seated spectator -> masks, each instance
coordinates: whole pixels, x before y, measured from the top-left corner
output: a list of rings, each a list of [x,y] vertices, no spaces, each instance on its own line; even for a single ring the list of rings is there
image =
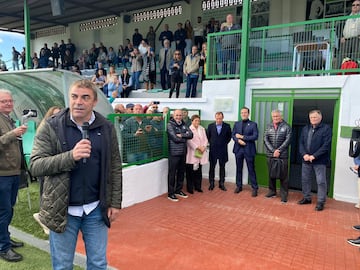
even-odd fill
[[[107,87],[107,92],[109,97],[116,97],[116,98],[121,96],[122,91],[121,82],[119,81],[119,77],[117,74],[113,74],[111,78],[108,82]]]
[[[124,105],[122,104],[117,104],[114,109],[114,112],[119,114],[122,113],[126,113],[126,110]]]
[[[104,65],[107,63],[107,56],[103,49],[101,48],[99,48],[99,53],[97,59],[98,66],[100,62],[103,66]]]
[[[130,93],[132,89],[132,79],[128,72],[128,69],[126,68],[125,67],[122,71],[122,73],[119,79],[122,88],[121,95],[122,98],[128,98]]]
[[[43,47],[40,52],[39,64],[39,68],[47,68],[49,63],[49,57],[46,53],[45,49]]]
[[[64,58],[64,62],[62,63],[62,67],[63,69],[70,70],[70,68],[74,65],[73,58],[71,55],[70,49],[69,51],[68,48],[65,52]]]
[[[121,63],[123,67],[126,67],[126,64],[129,60],[129,55],[127,55],[127,51],[124,47],[123,45],[119,45],[118,52],[117,61],[117,65],[119,68]]]
[[[80,68],[77,64],[73,66],[71,71],[80,75],[82,75]]]
[[[91,81],[103,91],[103,87],[105,83],[106,79],[106,77],[103,73],[103,70],[101,69],[99,69],[95,75],[93,77]],[[106,95],[107,95],[107,93],[103,93]]]
[[[107,56],[107,62],[109,66],[113,65],[117,65],[117,58],[116,54],[113,49],[113,47],[109,47],[109,50]]]
[[[107,76],[107,72],[105,68],[104,68],[102,63],[98,63],[97,69],[95,70],[95,74],[97,74],[99,69],[103,70],[103,74],[106,76]]]

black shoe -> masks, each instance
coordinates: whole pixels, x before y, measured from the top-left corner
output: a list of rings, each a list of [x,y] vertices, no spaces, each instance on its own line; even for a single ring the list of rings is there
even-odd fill
[[[242,187],[237,187],[234,191],[234,193],[240,193],[242,191]]]
[[[210,191],[214,189],[214,185],[210,185],[208,189],[209,191],[210,189]]]
[[[172,195],[168,195],[168,199],[174,202],[180,201],[179,200],[173,193]]]
[[[282,204],[286,204],[287,203],[287,199],[282,199],[281,202]]]
[[[322,203],[317,203],[316,208],[315,206],[315,211],[322,211],[324,208],[324,204]]]
[[[223,185],[222,185],[218,187],[220,188],[220,189],[224,191],[227,191],[226,187]]]
[[[178,196],[184,198],[188,198],[188,194],[187,196],[183,191],[181,191],[175,194]]]
[[[303,198],[302,200],[298,201],[298,203],[299,205],[310,204],[312,203],[311,199],[309,199]]]
[[[270,191],[264,196],[267,198],[271,198],[276,197],[276,193],[272,191]]]
[[[10,238],[10,243],[12,248],[14,248],[23,247],[24,245],[24,243],[22,242],[18,242],[11,239]]]
[[[188,193],[193,194],[194,194],[194,191],[191,190],[187,190]]]
[[[198,192],[201,192],[202,194],[203,190],[201,189],[194,189]]]
[[[360,225],[356,225],[352,226],[353,229],[359,231],[360,231]]]
[[[352,245],[359,247],[360,247],[360,237],[356,239],[348,239],[347,242]]]
[[[22,260],[23,259],[22,255],[18,254],[18,253],[11,249],[10,249],[6,252],[1,252],[0,254],[0,258],[1,258],[9,262],[17,262]]]
[[[252,192],[252,197],[257,197],[258,194],[257,189],[253,189]]]

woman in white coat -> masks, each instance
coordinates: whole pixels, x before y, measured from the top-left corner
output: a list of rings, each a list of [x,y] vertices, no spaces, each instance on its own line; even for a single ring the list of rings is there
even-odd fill
[[[193,138],[187,141],[186,171],[186,175],[187,189],[188,193],[193,194],[194,190],[199,192],[203,192],[201,188],[202,178],[202,165],[208,163],[208,156],[207,151],[208,140],[206,134],[205,128],[200,125],[200,115],[193,115],[191,118],[192,123],[190,126],[190,128],[193,133]]]

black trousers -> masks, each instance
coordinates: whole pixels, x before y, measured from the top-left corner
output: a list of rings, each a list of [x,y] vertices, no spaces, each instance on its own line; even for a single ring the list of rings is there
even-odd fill
[[[282,179],[278,179],[280,180],[280,195],[282,200],[287,200],[288,194],[288,159],[281,159],[283,160],[282,173],[283,176]],[[271,158],[267,158],[267,163],[269,170],[269,190],[275,193],[276,193],[276,179],[274,178],[270,178],[270,169],[271,167],[270,162]]]
[[[173,195],[181,191],[183,187],[185,168],[186,155],[177,156],[173,156],[169,155],[168,160],[168,195]]]
[[[194,166],[193,164],[186,164],[186,173],[187,191],[189,192],[193,192],[194,189],[197,190],[201,189],[202,181],[202,167],[200,163],[198,170],[193,170]]]
[[[217,162],[217,160],[211,160],[210,158],[209,175],[209,181],[210,185],[214,186],[215,173],[215,169]],[[219,186],[220,186],[224,185],[225,179],[225,166],[226,162],[221,162],[219,159]]]

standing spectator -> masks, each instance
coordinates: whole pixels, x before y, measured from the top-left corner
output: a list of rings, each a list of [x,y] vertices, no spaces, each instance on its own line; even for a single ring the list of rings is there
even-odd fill
[[[47,53],[46,55],[46,51],[43,47],[43,50],[42,48],[40,52],[39,63],[39,67],[42,68],[47,68],[49,65],[49,58]]]
[[[96,49],[100,50],[100,48],[104,51],[107,56],[108,52],[107,47],[102,43],[104,42],[100,42],[99,45],[100,46]]]
[[[20,242],[16,242],[10,238],[9,226],[13,216],[13,208],[16,202],[19,185],[21,168],[24,163],[22,152],[20,149],[21,140],[18,139],[27,131],[27,126],[23,125],[15,128],[13,119],[11,119],[10,114],[14,108],[14,101],[10,91],[2,89],[0,89],[0,147],[1,151],[0,160],[0,228],[0,258],[7,261],[12,262],[21,261],[23,257],[12,249],[24,245]]]
[[[194,26],[193,28],[194,32],[194,45],[196,45],[200,51],[202,45],[204,41],[204,26],[202,23],[202,19],[199,15],[197,18],[197,22]]]
[[[159,54],[159,59],[160,77],[161,85],[163,90],[167,90],[171,87],[170,72],[170,63],[173,55],[173,51],[170,47],[170,41],[166,39],[165,41],[164,39],[164,47],[160,49]]]
[[[182,119],[186,126],[189,127],[192,123],[191,118],[189,116],[189,112],[187,108],[182,108]]]
[[[18,62],[20,55],[20,53],[14,48],[16,47],[12,47],[12,62],[13,70],[16,71],[14,70],[19,70],[19,66]]]
[[[206,34],[217,32],[216,29],[215,22],[216,24],[215,18],[212,17],[208,22],[208,24],[206,26]]]
[[[143,64],[143,60],[142,56],[139,51],[138,48],[135,47],[132,53],[131,54],[131,63],[132,63],[131,67],[132,75],[132,81],[133,79],[132,85],[134,86],[134,90],[136,90],[140,89],[140,77],[142,70]]]
[[[146,52],[143,56],[144,63],[143,64],[143,78],[146,90],[151,89],[153,89],[156,83],[156,70],[155,53],[153,49],[146,42]]]
[[[236,162],[236,188],[234,193],[238,193],[242,191],[242,186],[243,164],[245,158],[247,166],[252,189],[252,197],[256,197],[258,192],[258,186],[256,178],[255,167],[255,162],[256,149],[255,142],[258,138],[258,131],[257,124],[249,119],[249,115],[250,111],[248,107],[243,107],[240,112],[242,120],[236,122],[233,129],[232,136],[234,143],[233,153],[235,154]]]
[[[53,47],[52,48],[51,54],[53,59],[54,64],[54,68],[55,67],[57,68],[59,65],[60,52],[60,48],[59,48],[57,43],[55,42]]]
[[[171,84],[171,88],[169,94],[169,98],[171,98],[174,90],[176,87],[176,98],[178,98],[180,93],[180,86],[183,81],[183,68],[184,62],[182,58],[181,52],[177,49],[174,53],[173,58],[170,63],[169,69],[170,67]]]
[[[304,198],[297,203],[301,205],[311,204],[311,189],[312,171],[314,171],[316,176],[318,196],[317,203],[315,210],[318,211],[323,211],[326,198],[327,190],[326,171],[326,167],[330,160],[330,151],[332,136],[332,132],[329,125],[322,123],[322,114],[320,110],[313,110],[309,112],[310,124],[304,127],[301,134],[299,145],[299,152],[303,160],[302,163],[302,190]]]
[[[202,165],[207,164],[208,162],[208,157],[206,152],[208,141],[205,128],[200,125],[200,115],[193,115],[191,118],[192,123],[189,127],[193,134],[193,138],[187,141],[186,169],[186,173],[187,189],[188,193],[193,194],[194,190],[198,192],[203,192],[202,187]]]
[[[221,57],[222,63],[222,71],[223,75],[227,75],[228,69],[228,60],[230,63],[230,67],[229,71],[231,75],[234,75],[236,71],[237,52],[237,48],[239,44],[240,39],[238,35],[232,34],[228,34],[230,35],[223,35],[221,41],[221,47],[222,53]],[[239,25],[233,23],[233,16],[232,14],[228,14],[226,18],[226,22],[221,25],[221,32],[223,32],[235,30],[240,29]]]
[[[143,39],[143,36],[139,33],[138,28],[135,28],[134,31],[134,33],[132,37],[132,42],[134,47],[138,47]]]
[[[197,46],[193,45],[195,46],[192,46],[192,52],[190,55],[186,56],[184,64],[184,74],[186,75],[187,79],[187,86],[185,98],[189,98],[191,93],[191,97],[196,97],[197,84],[199,76],[199,71],[200,65],[199,67],[200,56],[198,52]]]
[[[44,50],[44,55],[49,59],[51,56],[51,51],[48,47],[47,43],[44,43],[44,47],[42,48],[41,49],[39,53],[39,55],[41,55],[41,51]]]
[[[174,37],[172,31],[169,30],[169,26],[168,24],[164,24],[164,31],[161,32],[159,38],[160,43],[161,41],[162,46],[164,46],[164,42],[166,39],[170,41],[170,46],[171,48],[171,44],[174,40]]]
[[[64,40],[61,40],[61,42],[59,46],[60,54],[61,61],[62,65],[64,64],[64,60],[66,49],[66,43],[65,45]]]
[[[185,57],[184,50],[186,46],[186,44],[185,40],[187,36],[185,29],[182,27],[182,23],[178,23],[177,25],[178,29],[174,32],[174,39],[176,46],[176,50],[180,50],[182,54],[182,57]]]
[[[95,68],[96,63],[97,59],[97,49],[95,44],[94,42],[92,46],[89,50],[89,67],[91,68]]]
[[[193,43],[194,35],[194,31],[192,26],[190,20],[186,20],[184,26],[184,28],[186,32],[186,36],[185,43],[186,43],[185,56],[189,55],[191,52],[192,47]]]
[[[68,42],[66,45],[66,50],[69,50],[70,51],[70,55],[73,63],[74,61],[74,55],[76,51],[76,47],[74,43],[72,43],[70,38],[69,37]]]
[[[183,186],[185,167],[186,156],[187,146],[187,140],[192,139],[193,135],[192,131],[188,128],[182,120],[182,110],[176,109],[172,117],[167,125],[167,130],[169,147],[168,168],[168,199],[175,202],[178,201],[177,196],[184,198],[188,197],[182,190]]]
[[[39,59],[36,52],[34,52],[32,59],[32,68],[35,69],[39,68]]]
[[[207,135],[209,143],[209,160],[210,164],[209,171],[209,190],[213,190],[215,185],[214,183],[215,175],[215,168],[218,160],[219,162],[219,188],[222,188],[222,190],[225,190],[224,186],[225,180],[225,165],[228,160],[228,144],[232,137],[230,125],[223,121],[224,117],[223,112],[215,112],[215,122],[208,125],[207,131]]]
[[[202,49],[200,53],[200,59],[199,66],[202,67],[201,77],[201,81],[204,81],[206,78],[206,66],[207,50],[207,43],[205,42],[201,45]]]
[[[128,72],[128,70],[125,66],[125,68],[123,68],[121,76],[119,78],[122,88],[121,93],[121,97],[124,98],[128,98],[131,90],[132,90],[132,81],[131,77]]]
[[[97,102],[97,90],[91,82],[87,80],[76,81],[70,86],[69,93],[70,106],[47,121],[39,131],[35,139],[30,161],[30,168],[33,176],[45,176],[42,202],[39,215],[40,221],[50,229],[50,246],[53,269],[72,269],[75,249],[80,230],[86,247],[87,269],[106,269],[107,265],[106,254],[108,235],[108,228],[118,215],[121,207],[122,195],[122,166],[116,132],[114,126],[101,115],[93,110]],[[87,139],[83,139],[85,122],[88,123]],[[62,142],[67,142],[64,148]]]
[[[16,199],[19,187],[20,176],[20,172],[23,168],[24,158],[20,149],[22,141],[18,139],[26,132],[27,127],[25,124],[15,128],[15,121],[10,117],[10,113],[14,110],[14,101],[10,91],[4,89],[0,89],[0,147],[1,151],[0,160],[0,228],[0,258],[10,262],[22,261],[22,256],[13,250],[13,248],[22,247],[24,244],[20,242],[16,242],[10,238],[9,226],[13,216]]]
[[[153,48],[154,52],[155,50],[156,34],[154,30],[153,26],[150,26],[149,28],[149,32],[147,33],[146,37],[148,44]]]
[[[357,60],[359,58],[360,42],[359,35],[360,37],[360,18],[350,18],[346,20],[344,28],[342,32],[342,36],[340,40],[340,50],[338,58],[338,68],[340,68],[342,62],[345,57],[349,57],[353,60]],[[352,4],[351,13],[350,15],[354,16],[360,14],[360,0],[355,0]]]
[[[288,196],[288,152],[289,146],[291,142],[291,127],[284,121],[280,110],[273,110],[271,113],[272,119],[272,123],[268,125],[265,131],[264,138],[264,144],[266,152],[267,157],[267,161],[269,172],[269,191],[266,195],[267,198],[276,197],[276,179],[279,178],[280,180],[280,195],[282,203],[286,203]],[[273,167],[274,162],[278,162],[279,169],[278,172],[274,171],[271,171],[277,169]]]
[[[25,65],[26,61],[26,50],[24,46],[20,56],[21,60],[22,69],[24,70],[26,69]]]

